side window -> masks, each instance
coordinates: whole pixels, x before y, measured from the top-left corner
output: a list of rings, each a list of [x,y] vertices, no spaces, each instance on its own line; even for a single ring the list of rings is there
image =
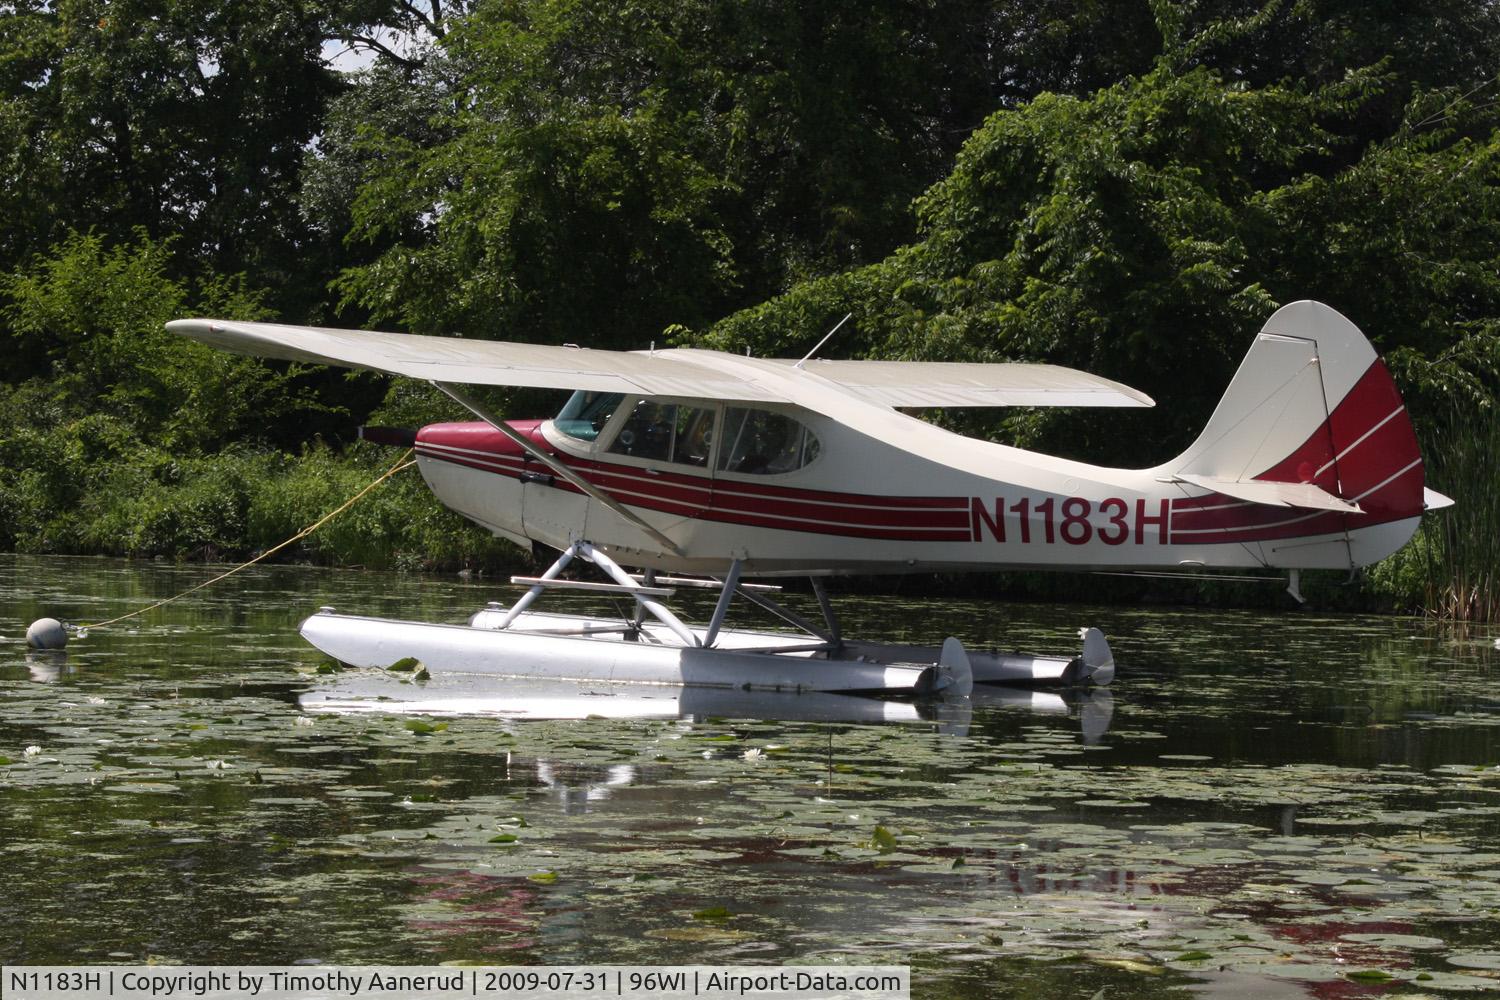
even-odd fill
[[[638,401],[608,450],[612,453],[653,460],[666,460],[670,451],[675,423],[676,405],[659,403],[649,399],[643,399]]]
[[[558,431],[580,441],[591,442],[595,440],[623,399],[623,394],[581,391],[573,393],[552,423]]]
[[[770,411],[730,407],[725,410],[724,443],[719,455],[718,470],[751,474],[776,474],[794,471],[812,462],[820,452],[820,442],[803,424],[788,416]]]
[[[639,458],[706,467],[714,439],[715,410],[643,399],[639,401],[609,448],[608,452]]]
[[[679,406],[677,410],[676,430],[672,454],[672,462],[697,466],[707,466],[714,439],[715,409]]]

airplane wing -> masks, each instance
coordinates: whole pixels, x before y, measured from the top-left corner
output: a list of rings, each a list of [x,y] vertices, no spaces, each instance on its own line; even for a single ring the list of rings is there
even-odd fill
[[[238,354],[387,372],[436,382],[587,390],[648,395],[719,398],[733,400],[778,401],[782,398],[742,379],[687,361],[636,353],[446,337],[199,319],[169,321],[168,331]]]
[[[1044,364],[994,363],[966,363],[866,360],[808,360],[802,369],[834,382],[866,400],[893,407],[985,407],[1008,406],[1151,407],[1155,402],[1147,395],[1115,381],[1068,368]]]
[[[796,362],[745,358],[708,350],[666,350],[655,352],[624,352],[482,340],[188,318],[167,323],[169,331],[231,352],[270,358],[382,371],[435,382],[587,390],[656,396],[790,403],[821,409],[818,399],[832,383],[848,395],[887,407],[1004,406],[1154,406],[1150,397],[1120,384],[1082,372],[1049,365],[871,361],[808,361],[800,368],[818,379],[800,379]]]

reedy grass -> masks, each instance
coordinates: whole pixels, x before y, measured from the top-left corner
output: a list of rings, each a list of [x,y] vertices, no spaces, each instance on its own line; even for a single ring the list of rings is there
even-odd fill
[[[1452,497],[1455,506],[1426,515],[1413,547],[1425,568],[1424,611],[1437,619],[1459,623],[1485,623],[1500,620],[1500,491],[1500,425],[1492,409],[1460,411],[1455,407],[1425,453],[1429,487]]]

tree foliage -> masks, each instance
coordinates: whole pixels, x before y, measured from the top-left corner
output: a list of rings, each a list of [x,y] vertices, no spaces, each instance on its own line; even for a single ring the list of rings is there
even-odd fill
[[[331,118],[337,138],[308,174],[326,217],[351,217],[353,253],[368,252],[338,280],[346,304],[415,329],[639,346],[673,323],[696,325],[785,289],[791,282],[879,259],[913,235],[910,202],[943,174],[962,141],[996,103],[1020,101],[1044,81],[1087,87],[1111,78],[1106,66],[1137,61],[1142,17],[1115,18],[1098,3],[889,2],[799,4],[778,0],[586,0],[565,4],[526,0],[483,0],[447,31],[441,47],[413,74],[401,65],[378,68],[339,102]],[[392,106],[371,96],[391,91],[393,78],[409,86]]]
[[[11,348],[0,386],[0,544],[75,550],[174,551],[250,543],[270,511],[322,503],[316,483],[364,475],[367,456],[294,446],[323,432],[335,443],[379,401],[370,378],[278,369],[196,348],[162,334],[161,322],[192,311],[617,347],[678,339],[767,354],[801,354],[847,310],[856,315],[829,348],[845,356],[1056,361],[1120,378],[1172,404],[1144,414],[990,412],[942,416],[965,430],[1108,461],[1155,461],[1197,431],[1254,330],[1279,303],[1315,296],[1348,313],[1385,352],[1415,414],[1489,410],[1500,378],[1499,1],[1484,0],[874,0],[813,5],[774,0],[316,0],[289,6],[254,0],[17,0],[0,8],[0,336]],[[446,405],[407,385],[384,402],[390,419],[425,420]],[[344,47],[372,60],[355,74],[335,73],[328,54]],[[421,536],[469,559],[449,522]],[[413,492],[404,522],[423,525]]]
[[[993,115],[967,142],[952,173],[917,201],[921,238],[876,265],[800,285],[785,296],[722,321],[708,339],[719,347],[771,352],[788,343],[811,343],[819,328],[852,309],[857,327],[839,346],[846,353],[933,359],[1048,360],[1110,375],[1173,402],[1172,410],[1135,422],[1059,413],[1010,415],[998,431],[1025,444],[1148,463],[1200,428],[1255,328],[1282,302],[1317,296],[1352,316],[1393,359],[1410,390],[1460,387],[1478,401],[1493,392],[1500,299],[1500,178],[1493,91],[1417,88],[1394,121],[1370,113],[1397,85],[1386,62],[1347,72],[1336,81],[1314,87],[1299,79],[1253,87],[1200,63],[1184,69],[1203,42],[1194,39],[1166,50],[1150,71],[1083,97],[1049,94]],[[1239,33],[1265,28],[1253,18]]]
[[[109,245],[97,233],[69,235],[51,254],[39,258],[31,268],[0,280],[4,321],[12,332],[17,355],[47,373],[21,383],[50,396],[53,410],[68,420],[101,411],[127,429],[130,437],[183,455],[216,449],[246,437],[260,437],[267,412],[287,417],[324,408],[298,385],[296,370],[274,370],[257,359],[232,355],[168,334],[163,324],[189,313],[251,320],[272,318],[261,293],[246,288],[241,280],[214,278],[190,287],[168,275],[172,247],[138,233],[134,243]]]
[[[250,320],[272,319],[262,296],[237,279],[207,279],[190,284],[170,276],[172,246],[138,233],[130,243],[113,244],[97,233],[72,234],[30,267],[0,279],[0,297],[17,356],[29,358],[43,374],[0,384],[0,548],[34,551],[214,557],[269,547],[291,536],[357,491],[390,456],[375,454],[336,455],[327,446],[295,438],[290,453],[272,447],[276,425],[308,426],[308,416],[326,417],[330,404],[300,370],[221,352],[168,334],[162,324],[189,313]],[[372,565],[414,567],[513,557],[497,543],[469,533],[461,519],[435,505],[418,478],[410,476],[302,546],[299,555]]]
[[[0,10],[0,219],[0,269],[12,269],[76,231],[93,230],[114,241],[128,241],[138,229],[157,240],[176,239],[181,274],[248,274],[253,284],[273,290],[277,311],[302,315],[326,297],[326,282],[338,244],[304,219],[296,203],[303,161],[319,132],[328,102],[345,86],[323,57],[325,43],[372,34],[371,24],[410,22],[411,14],[397,0],[319,0],[291,5],[263,0],[21,0]]]

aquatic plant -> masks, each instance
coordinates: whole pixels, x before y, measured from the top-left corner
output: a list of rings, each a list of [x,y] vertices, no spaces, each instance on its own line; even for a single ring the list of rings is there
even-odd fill
[[[1082,619],[1105,628],[1129,670],[1104,700],[982,691],[960,710],[898,723],[781,721],[738,700],[655,698],[672,718],[605,716],[641,695],[602,683],[580,687],[588,718],[541,719],[523,685],[436,674],[419,686],[402,670],[315,671],[320,658],[297,637],[296,619],[319,604],[436,618],[492,597],[490,582],[260,565],[242,573],[233,592],[198,591],[128,630],[100,630],[61,661],[20,651],[0,657],[0,814],[9,874],[3,905],[29,915],[0,946],[0,959],[72,963],[151,953],[162,961],[595,963],[804,961],[909,963],[923,998],[1185,997],[1206,991],[1337,996],[1493,994],[1500,981],[1500,775],[1493,677],[1500,650],[1392,618],[1013,605],[910,594],[898,615],[887,601],[837,595],[851,633],[959,634],[975,644],[1047,649]],[[12,635],[43,606],[93,618],[178,591],[210,570],[166,563],[0,555],[0,633]],[[811,595],[792,594],[800,612],[816,613]]]

